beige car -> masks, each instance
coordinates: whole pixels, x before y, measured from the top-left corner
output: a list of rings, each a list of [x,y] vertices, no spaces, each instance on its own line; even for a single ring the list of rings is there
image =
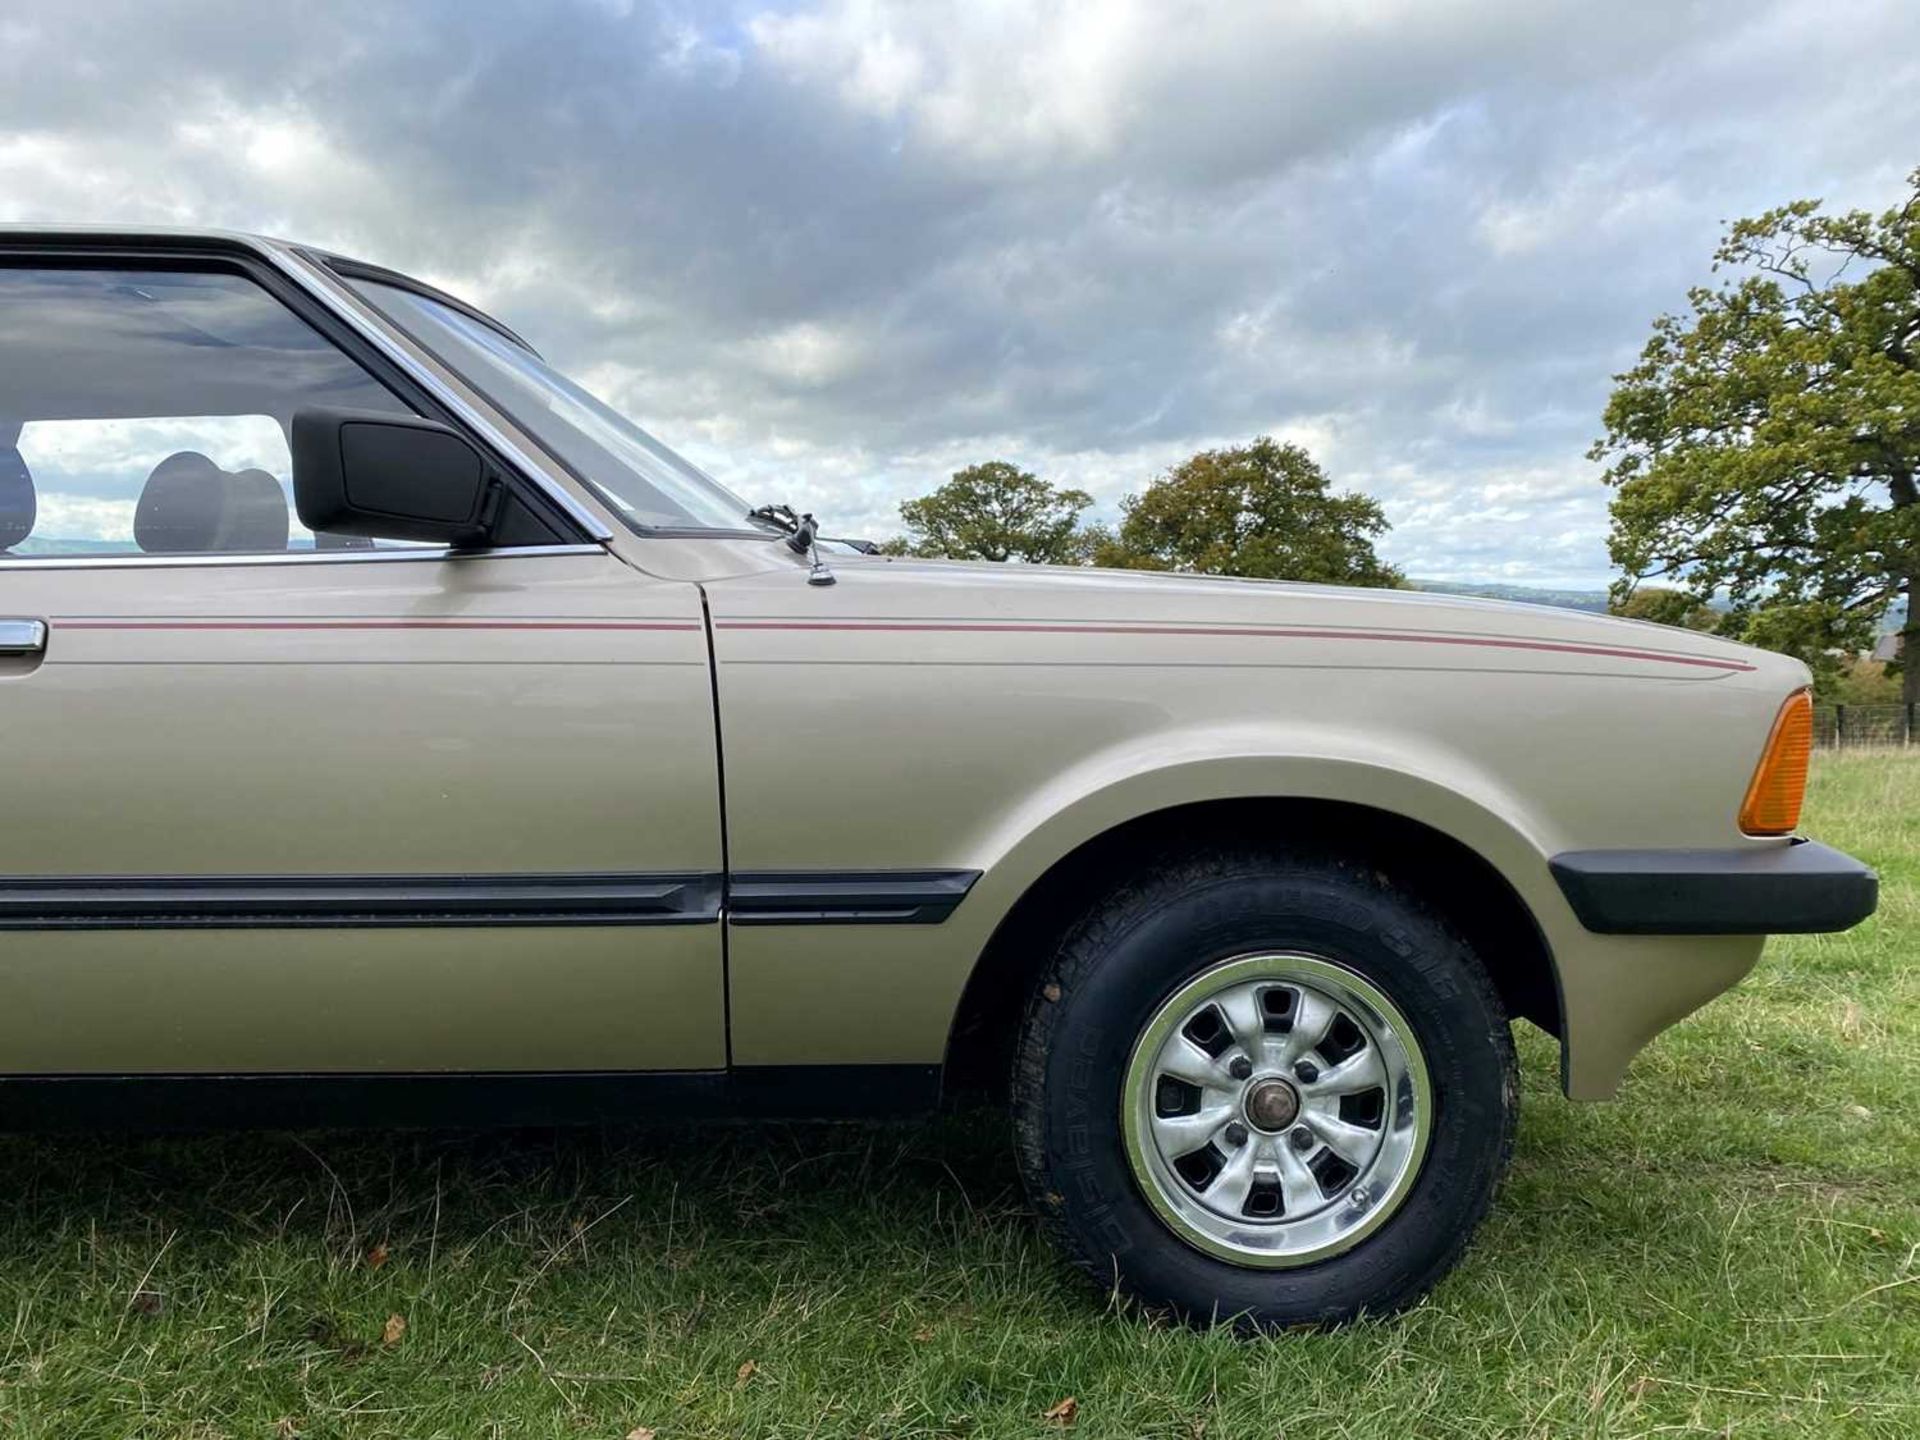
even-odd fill
[[[815,539],[810,519],[743,501],[550,368],[508,328],[428,286],[329,254],[243,235],[0,230],[0,730],[8,756],[0,883],[0,1121],[14,1126],[608,1121],[646,1115],[836,1116],[910,1112],[974,1091],[1008,1103],[1034,1208],[1080,1268],[1153,1306],[1250,1325],[1322,1321],[1409,1303],[1460,1255],[1505,1166],[1514,1130],[1513,1018],[1558,1036],[1569,1096],[1607,1097],[1647,1039],[1745,975],[1769,932],[1845,929],[1874,908],[1872,873],[1794,832],[1808,755],[1807,673],[1797,662],[1683,631],[1479,600],[1158,575],[892,560]]]

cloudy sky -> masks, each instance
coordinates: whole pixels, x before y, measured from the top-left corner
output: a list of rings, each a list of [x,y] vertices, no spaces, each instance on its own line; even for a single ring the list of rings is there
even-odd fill
[[[0,0],[0,219],[204,223],[282,233],[424,275],[494,310],[559,363],[755,499],[791,498],[844,534],[892,534],[899,502],[974,459],[1009,458],[1113,502],[1192,450],[1268,432],[1305,442],[1340,483],[1379,495],[1394,526],[1385,554],[1417,577],[1592,585],[1605,580],[1605,492],[1585,458],[1612,373],[1631,361],[1652,319],[1702,278],[1721,221],[1802,194],[1880,208],[1920,159],[1920,6],[1909,0],[1477,0],[1093,0],[655,4],[647,0],[292,5]]]

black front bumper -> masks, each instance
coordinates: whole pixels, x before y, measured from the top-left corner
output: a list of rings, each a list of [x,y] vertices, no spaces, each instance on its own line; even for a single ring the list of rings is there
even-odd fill
[[[1551,858],[1550,869],[1581,923],[1590,931],[1605,934],[1718,935],[1833,932],[1847,929],[1872,913],[1877,905],[1877,877],[1871,869],[1849,856],[1816,842],[1797,840],[1785,846],[1758,850],[1737,849],[1605,850],[1566,852]]]

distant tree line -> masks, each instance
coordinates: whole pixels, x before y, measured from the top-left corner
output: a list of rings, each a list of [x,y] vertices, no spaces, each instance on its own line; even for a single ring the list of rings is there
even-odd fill
[[[1731,278],[1689,291],[1689,314],[1658,317],[1637,364],[1617,377],[1590,455],[1613,490],[1609,552],[1622,573],[1611,594],[1615,613],[1727,636],[1800,657],[1827,698],[1898,698],[1920,704],[1920,168],[1903,203],[1882,213],[1824,213],[1818,200],[1799,200],[1729,226],[1713,259]],[[1262,436],[1248,445],[1199,452],[1123,499],[1115,527],[1084,522],[1093,497],[998,460],[971,466],[900,509],[908,534],[885,547],[897,553],[1390,586],[1404,581],[1373,549],[1389,525],[1374,498],[1338,492],[1303,448]],[[1899,652],[1891,663],[1861,658],[1884,624],[1904,613]]]
[[[1054,485],[1008,462],[995,460],[961,469],[931,494],[901,504],[906,535],[881,547],[893,553],[935,557],[1075,565],[1378,586],[1400,585],[1400,572],[1378,559],[1373,542],[1390,528],[1379,503],[1366,495],[1334,492],[1327,476],[1302,447],[1262,436],[1245,446],[1201,451],[1121,500],[1119,523],[1112,528],[1082,521],[1094,498],[1084,490]]]

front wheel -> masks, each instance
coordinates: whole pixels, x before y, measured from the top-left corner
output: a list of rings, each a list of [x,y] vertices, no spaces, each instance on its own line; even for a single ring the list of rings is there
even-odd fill
[[[1361,864],[1333,858],[1238,852],[1189,856],[1113,894],[1070,934],[1035,995],[1019,1045],[1014,1102],[1021,1166],[1036,1208],[1071,1258],[1098,1281],[1194,1321],[1231,1320],[1245,1327],[1322,1323],[1393,1310],[1414,1301],[1456,1261],[1485,1210],[1510,1154],[1515,1117],[1513,1048],[1501,1004],[1476,956],[1438,915]]]

